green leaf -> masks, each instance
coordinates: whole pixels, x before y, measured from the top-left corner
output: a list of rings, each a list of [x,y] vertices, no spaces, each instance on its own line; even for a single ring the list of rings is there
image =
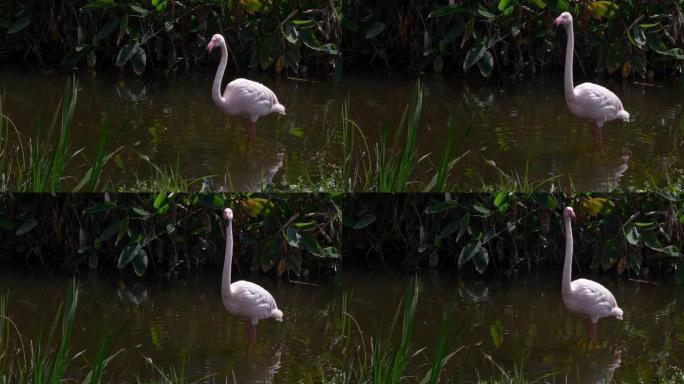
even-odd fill
[[[508,6],[511,0],[500,0],[497,7],[499,11],[504,11]]]
[[[467,70],[481,59],[484,54],[486,50],[484,44],[477,44],[470,49],[466,55],[463,65],[463,71]]]
[[[146,54],[143,48],[138,45],[130,58],[130,60],[133,70],[136,75],[140,75],[143,73],[146,66]]]
[[[486,78],[490,76],[493,70],[493,56],[489,51],[485,50],[481,58],[477,63],[480,70],[481,75]]]
[[[322,256],[322,250],[320,245],[315,238],[311,235],[303,235],[302,238],[302,242],[306,250],[316,256]]]
[[[152,215],[151,214],[151,213],[141,208],[137,207],[133,207],[132,210],[139,215],[146,218]]]
[[[337,249],[334,247],[325,247],[327,248],[323,248],[321,253],[323,257],[330,258],[335,258],[335,259],[339,258],[339,254]]]
[[[437,9],[433,11],[428,14],[428,18],[433,18],[446,16],[457,12],[460,10],[460,6],[456,5],[449,4],[449,5],[444,6]]]
[[[381,33],[385,28],[385,24],[381,22],[376,22],[370,26],[365,32],[365,39],[372,39]]]
[[[535,5],[540,9],[544,9],[546,7],[546,3],[542,0],[532,0]]]
[[[133,4],[130,5],[131,10],[132,10],[137,13],[144,17],[150,12],[146,9],[137,5]]]
[[[473,260],[478,273],[482,274],[486,271],[489,261],[489,257],[487,249],[482,246],[475,255]]]
[[[301,138],[304,137],[304,131],[301,127],[297,126],[292,126],[288,131],[289,134],[295,137]]]
[[[443,239],[448,237],[452,234],[458,229],[460,224],[460,220],[458,219],[454,219],[445,227],[444,227],[438,236],[438,239]]]
[[[458,266],[461,267],[473,258],[479,251],[482,246],[482,242],[478,240],[472,240],[463,248],[459,256],[458,261]]]
[[[162,192],[161,192],[159,193],[158,193],[153,203],[153,207],[157,210],[165,203],[166,199],[166,193]]]
[[[81,11],[87,11],[100,9],[105,8],[113,7],[114,5],[114,1],[112,0],[94,0],[96,1],[92,1],[80,8]]]
[[[616,71],[621,68],[625,60],[625,55],[624,48],[622,43],[616,43],[611,45],[608,49],[605,60],[606,62],[606,68],[610,74],[614,73]]]
[[[457,21],[447,34],[441,39],[439,43],[439,47],[440,51],[446,50],[446,46],[456,39],[458,37],[463,34],[465,29],[465,25]]]
[[[483,8],[479,8],[478,11],[479,14],[491,21],[492,20],[495,18],[495,15]]]
[[[440,203],[436,205],[429,208],[428,208],[427,212],[431,214],[433,214],[441,212],[458,206],[458,204],[456,200],[447,200],[445,201]]]
[[[38,222],[35,218],[30,218],[22,223],[16,231],[16,235],[19,236],[23,235],[27,233],[37,226]]]
[[[216,193],[203,193],[199,195],[199,200],[200,204],[210,208],[219,210],[225,208],[226,202],[224,198],[220,194]]]
[[[298,230],[295,228],[288,226],[286,233],[286,239],[289,245],[295,247],[300,247],[301,235],[300,235]]]
[[[623,232],[629,244],[634,246],[638,245],[640,238],[640,234],[638,230],[635,226],[630,225],[626,230],[627,231]]]
[[[101,242],[105,241],[114,235],[118,230],[121,223],[118,219],[116,219],[109,223],[109,224],[101,234],[97,237],[97,241]]]
[[[120,50],[117,56],[116,66],[123,67],[133,56],[136,52],[139,47],[139,43],[133,40],[125,44]]]
[[[485,216],[485,217],[490,215],[491,214],[491,210],[488,209],[477,203],[472,205],[473,209],[478,212]]]
[[[498,192],[495,196],[493,204],[497,208],[501,207],[503,204],[507,202],[508,198],[508,193],[504,192]]]
[[[271,66],[275,61],[278,55],[279,55],[280,49],[278,40],[271,36],[270,36],[263,40],[261,47],[260,54],[260,63],[263,70],[264,70]]]
[[[666,54],[667,52],[667,48],[666,46],[660,38],[659,36],[658,36],[654,33],[647,33],[646,36],[646,40],[649,47],[654,51],[661,54]]]
[[[503,329],[503,325],[501,321],[502,320],[497,320],[491,325],[490,326],[490,335],[495,348],[499,348],[503,342],[503,336],[504,334]]]
[[[367,214],[362,217],[353,225],[353,229],[357,230],[362,229],[368,226],[374,222],[375,222],[376,218],[376,216],[371,214]]]
[[[111,34],[119,25],[119,18],[111,18],[95,35],[92,40],[94,45]]]
[[[667,55],[673,57],[678,60],[684,60],[684,50],[681,49],[683,48],[674,48],[667,51]]]
[[[604,0],[600,1],[593,1],[587,5],[587,9],[594,18],[598,19],[604,16],[609,17],[609,18],[615,15],[615,12],[620,8],[612,1],[607,1]]]
[[[306,46],[311,49],[318,50],[320,50],[321,45],[320,44],[320,43],[317,39],[309,29],[304,29],[306,30],[301,31],[300,35],[305,46]]]
[[[18,32],[22,30],[28,26],[31,22],[31,21],[32,20],[27,17],[22,17],[14,21],[14,22],[11,26],[7,32],[9,34],[13,34]]]
[[[314,23],[314,20],[310,19],[298,19],[294,20],[291,20],[290,23],[292,23],[296,25],[303,25],[310,24]]]
[[[537,203],[543,207],[547,209],[555,209],[558,205],[558,203],[555,197],[552,193],[535,193],[534,198]]]
[[[639,26],[635,26],[632,30],[632,34],[634,41],[640,49],[641,48],[646,44],[646,36],[643,29]]]
[[[323,45],[319,48],[325,53],[331,55],[337,55],[338,53],[336,45],[333,43],[328,43]]]
[[[123,270],[138,254],[141,249],[140,244],[130,244],[123,249],[119,257],[117,265],[120,270]]]
[[[143,276],[147,268],[148,262],[148,257],[146,253],[142,248],[138,248],[138,252],[133,260],[133,267],[135,272],[139,277]]]
[[[296,44],[297,41],[299,37],[299,32],[294,24],[290,23],[289,23],[285,25],[285,30],[281,29],[281,33],[290,44]]]
[[[598,197],[596,198],[591,198],[583,201],[582,203],[584,208],[592,215],[597,215],[599,214],[608,215],[612,212],[615,205],[612,201],[606,198]]]

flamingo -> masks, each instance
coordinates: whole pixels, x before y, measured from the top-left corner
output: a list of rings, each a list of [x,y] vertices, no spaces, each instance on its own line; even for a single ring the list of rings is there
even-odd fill
[[[564,304],[568,310],[585,317],[584,321],[584,325],[587,336],[595,345],[597,341],[597,323],[600,318],[612,316],[619,320],[623,320],[623,310],[619,308],[615,298],[611,292],[602,285],[594,281],[586,279],[578,279],[571,282],[573,250],[573,240],[571,222],[575,215],[573,208],[567,207],[563,211],[566,233],[566,238],[565,255],[562,280],[562,297]]]
[[[592,121],[595,125],[593,133],[595,143],[600,148],[602,144],[602,125],[609,121],[619,119],[625,122],[630,122],[630,114],[624,110],[621,100],[613,92],[602,86],[587,82],[573,88],[573,62],[574,42],[573,19],[569,12],[564,12],[553,21],[556,26],[561,25],[565,27],[567,35],[567,41],[565,57],[564,88],[565,99],[569,110],[576,117]]]
[[[259,117],[275,112],[280,114],[285,115],[285,107],[279,103],[275,94],[267,87],[260,83],[243,78],[239,78],[232,81],[227,85],[222,96],[221,93],[221,85],[227,62],[228,56],[226,43],[224,37],[220,34],[214,34],[206,49],[210,52],[217,46],[221,49],[221,60],[214,79],[212,90],[212,97],[214,104],[224,112],[230,115],[234,115],[245,116],[249,118],[250,122],[248,133],[248,138],[254,145],[256,141],[256,123]]]
[[[264,319],[273,318],[277,321],[283,321],[283,312],[277,308],[277,305],[272,295],[264,288],[254,283],[242,280],[231,284],[231,271],[233,251],[233,243],[232,226],[233,212],[229,207],[224,210],[223,216],[227,223],[226,228],[226,247],[222,277],[221,294],[223,304],[226,310],[231,314],[245,319],[244,327],[245,333],[248,338],[248,347],[250,343],[256,344],[256,326],[259,321]]]

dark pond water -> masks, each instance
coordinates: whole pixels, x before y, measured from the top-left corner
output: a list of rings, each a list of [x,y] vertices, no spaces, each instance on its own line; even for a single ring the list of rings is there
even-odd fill
[[[316,378],[337,356],[330,347],[335,337],[331,324],[341,311],[343,296],[350,298],[347,309],[367,335],[375,335],[381,327],[388,328],[409,279],[385,274],[346,271],[333,280],[316,286],[280,282],[260,281],[274,296],[285,314],[285,322],[263,321],[258,325],[258,346],[247,352],[241,321],[226,314],[219,297],[219,274],[205,275],[166,284],[124,282],[86,277],[81,280],[79,305],[73,337],[72,351],[94,350],[103,318],[114,307],[114,325],[126,323],[116,346],[127,348],[111,365],[110,371],[121,380],[130,379],[135,371],[144,379],[151,373],[141,354],[162,368],[184,364],[184,374],[194,378],[212,376],[205,382],[272,383],[296,383],[310,376]],[[421,273],[422,286],[414,330],[413,350],[427,346],[426,355],[420,354],[413,359],[411,372],[426,372],[421,367],[434,350],[436,336],[444,314],[451,309],[455,315],[453,329],[464,319],[464,329],[450,338],[450,351],[463,347],[447,365],[448,376],[459,382],[491,377],[495,370],[485,357],[486,353],[506,369],[521,368],[529,380],[548,375],[542,382],[600,383],[611,376],[618,382],[635,382],[637,376],[648,381],[660,367],[684,362],[684,288],[665,284],[595,277],[612,290],[625,313],[624,321],[603,318],[599,323],[600,348],[589,351],[582,342],[584,338],[582,322],[563,307],[560,294],[560,273],[508,282],[483,283],[441,276],[435,273]],[[15,321],[26,338],[36,339],[38,329],[47,328],[58,308],[66,282],[59,278],[34,277],[6,273],[0,274],[0,293],[9,292],[8,316]],[[78,368],[84,364],[78,360],[71,365]]]
[[[127,169],[112,176],[118,181],[134,174],[143,175],[150,168],[138,155],[145,154],[157,165],[177,165],[185,177],[215,176],[215,182],[237,190],[255,190],[265,181],[297,183],[300,178],[316,180],[340,163],[340,126],[342,103],[348,99],[350,115],[374,144],[386,126],[392,135],[397,129],[414,83],[413,79],[366,75],[345,77],[343,81],[304,81],[270,76],[252,77],[272,88],[287,108],[287,116],[268,115],[258,121],[256,150],[246,153],[245,119],[225,116],[213,104],[209,96],[214,72],[186,75],[172,81],[128,78],[119,79],[114,75],[85,73],[80,76],[80,93],[73,136],[76,148],[86,147],[86,153],[94,153],[99,123],[110,105],[116,105],[115,128],[126,124],[111,147],[126,146],[118,165]],[[616,91],[632,117],[633,123],[611,122],[604,127],[602,149],[596,148],[588,124],[571,116],[564,103],[561,77],[532,80],[517,85],[507,84],[469,85],[466,80],[443,77],[429,77],[424,80],[425,94],[417,148],[418,154],[432,153],[432,161],[437,163],[444,147],[449,119],[458,119],[459,138],[468,126],[472,129],[459,148],[459,152],[473,151],[459,163],[450,182],[458,189],[479,189],[483,182],[495,183],[500,173],[485,160],[492,160],[507,173],[527,174],[529,180],[538,180],[559,176],[558,183],[565,188],[596,191],[616,188],[640,188],[650,177],[658,181],[681,174],[684,166],[680,153],[684,144],[684,92],[675,84],[645,85],[594,80]],[[62,94],[64,79],[58,75],[4,70],[0,74],[0,86],[7,94],[6,112],[20,129],[29,135],[38,115],[48,122]],[[233,78],[229,69],[226,78]]]

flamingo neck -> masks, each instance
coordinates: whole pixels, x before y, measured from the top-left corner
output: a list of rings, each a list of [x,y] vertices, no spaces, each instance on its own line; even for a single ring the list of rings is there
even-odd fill
[[[231,270],[232,266],[233,246],[232,221],[228,221],[226,228],[226,246],[223,269],[222,278],[222,283],[221,288],[222,296],[230,296],[231,292]]]
[[[564,89],[566,100],[570,100],[574,98],[573,71],[574,38],[574,32],[572,22],[566,26],[567,40],[565,59],[564,85]]]
[[[573,254],[573,241],[571,221],[571,217],[565,217],[566,240],[565,249],[565,256],[563,269],[562,284],[562,289],[563,297],[570,293],[571,289],[572,260]]]
[[[227,60],[228,56],[226,44],[220,44],[221,56],[220,62],[214,80],[212,90],[212,98],[215,104],[218,106],[225,104],[225,100],[221,94],[221,86],[222,80],[227,64]]]

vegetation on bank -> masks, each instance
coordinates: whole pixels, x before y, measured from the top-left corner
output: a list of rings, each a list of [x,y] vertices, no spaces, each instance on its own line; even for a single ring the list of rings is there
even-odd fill
[[[514,0],[470,1],[339,1],[203,0],[188,2],[161,0],[95,0],[57,1],[30,0],[0,2],[0,61],[56,66],[69,70],[86,67],[127,68],[138,74],[148,71],[168,73],[201,65],[216,65],[204,48],[213,33],[225,34],[236,68],[300,75],[310,72],[327,72],[339,79],[348,67],[373,66],[380,69],[445,72],[476,72],[485,77],[496,74],[518,78],[559,69],[563,64],[565,38],[554,31],[551,21],[563,11],[571,11],[575,20],[576,54],[584,72],[626,77],[647,78],[654,74],[662,76],[680,75],[684,64],[684,23],[681,0],[669,1]]]
[[[562,268],[565,241],[561,210],[566,206],[574,206],[577,216],[573,224],[575,243],[575,260],[585,270],[590,269],[634,277],[660,273],[671,274],[684,285],[684,264],[682,260],[682,245],[684,241],[684,200],[681,194],[666,193],[626,194],[581,193],[568,195],[539,192],[533,193],[498,192],[474,194],[371,194],[348,195],[344,203],[343,220],[345,230],[342,245],[344,262],[352,262],[356,259],[373,266],[394,265],[410,268],[418,266],[508,275],[550,267]]]
[[[225,228],[222,212],[225,207],[232,207],[235,213],[235,263],[243,273],[250,271],[295,277],[328,273],[339,263],[341,236],[341,211],[339,205],[340,196],[321,194],[289,195],[219,194],[209,193],[187,194],[166,193],[148,194],[4,194],[0,195],[0,265],[16,264],[33,269],[56,268],[68,271],[89,270],[133,272],[140,276],[147,274],[165,275],[209,268],[220,269],[223,264],[225,248]]]

